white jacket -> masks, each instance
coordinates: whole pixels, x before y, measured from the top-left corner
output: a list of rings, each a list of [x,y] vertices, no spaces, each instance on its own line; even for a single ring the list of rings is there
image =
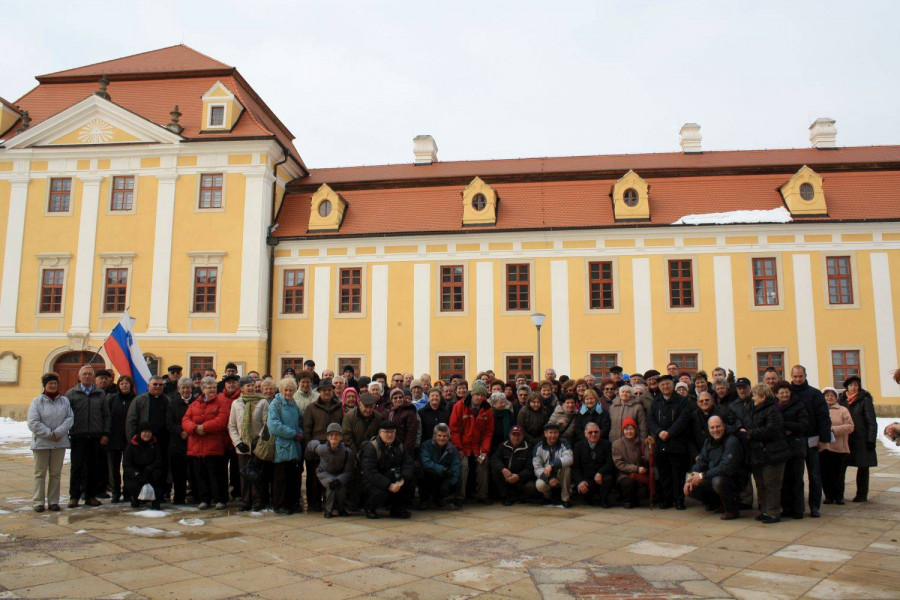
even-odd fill
[[[33,400],[29,408],[27,422],[29,430],[33,432],[33,441],[31,446],[32,450],[70,448],[68,433],[74,422],[74,415],[67,397],[61,394],[54,401],[42,394]],[[54,442],[51,438],[52,433],[60,439]]]

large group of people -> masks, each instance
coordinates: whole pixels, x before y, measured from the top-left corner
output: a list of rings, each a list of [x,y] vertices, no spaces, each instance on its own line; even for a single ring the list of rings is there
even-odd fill
[[[134,380],[84,365],[77,385],[63,393],[57,373],[44,374],[41,394],[34,399],[27,414],[35,460],[33,509],[60,511],[60,479],[66,448],[72,448],[68,508],[100,505],[103,499],[159,508],[164,503],[219,510],[236,501],[243,512],[271,507],[278,513],[315,512],[329,518],[363,512],[367,518],[410,517],[410,508],[456,510],[467,502],[510,505],[518,502],[634,508],[643,504],[684,511],[689,496],[728,521],[757,506],[756,520],[768,524],[788,518],[820,517],[821,504],[843,504],[846,468],[856,467],[856,502],[868,501],[869,469],[877,464],[874,400],[856,374],[844,380],[842,393],[830,386],[820,390],[807,383],[804,366],[793,366],[787,382],[771,367],[757,384],[719,368],[708,374],[683,372],[672,362],[663,373],[655,370],[629,375],[617,366],[599,381],[593,374],[574,380],[547,368],[542,381],[531,381],[522,373],[505,382],[489,370],[469,382],[460,376],[434,381],[426,374],[416,378],[410,373],[359,375],[350,366],[317,374],[313,363],[300,373],[288,368],[278,380],[252,371],[241,377],[231,362],[220,380],[212,369],[185,378],[178,364],[148,381],[148,392],[136,396]],[[885,433],[900,440],[900,425],[891,425]]]

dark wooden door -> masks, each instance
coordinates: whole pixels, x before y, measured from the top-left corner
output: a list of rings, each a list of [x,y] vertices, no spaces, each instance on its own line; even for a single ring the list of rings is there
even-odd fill
[[[83,352],[77,351],[64,354],[57,358],[54,364],[53,370],[59,375],[60,381],[59,391],[64,394],[78,383],[78,373],[81,367],[87,364],[93,358],[91,365],[96,370],[105,368],[105,363],[102,357],[92,352]]]

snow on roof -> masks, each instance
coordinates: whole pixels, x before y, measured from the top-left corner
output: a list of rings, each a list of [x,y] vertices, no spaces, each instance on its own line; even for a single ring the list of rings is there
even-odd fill
[[[788,210],[784,206],[769,210],[741,210],[726,212],[710,213],[686,215],[673,222],[672,225],[746,224],[769,223],[789,223],[793,220]]]

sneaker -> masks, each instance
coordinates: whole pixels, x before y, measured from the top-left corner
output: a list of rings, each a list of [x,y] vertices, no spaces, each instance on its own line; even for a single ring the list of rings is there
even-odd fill
[[[221,502],[219,502],[215,504],[215,510],[225,510],[226,508],[226,504]]]
[[[209,503],[205,502],[201,502],[198,506],[198,509],[202,511],[202,510],[206,510],[210,507]]]
[[[567,500],[568,501],[563,501],[561,504],[563,507],[567,509],[572,507],[573,506],[572,502]]]
[[[51,504],[48,506],[48,510],[52,512],[58,512],[61,510],[59,504]]]
[[[325,511],[323,515],[324,518],[329,519],[333,517],[333,511]]]

